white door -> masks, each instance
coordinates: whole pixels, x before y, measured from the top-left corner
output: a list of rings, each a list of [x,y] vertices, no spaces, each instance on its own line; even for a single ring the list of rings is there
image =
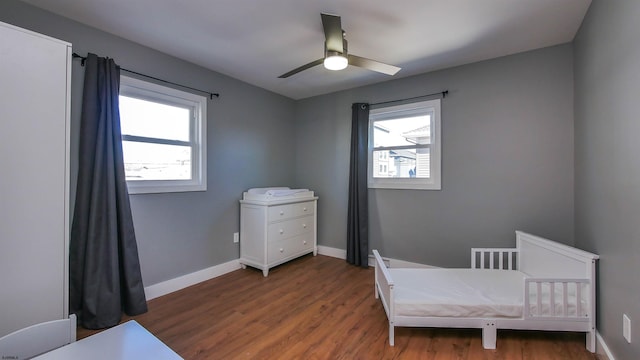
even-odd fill
[[[35,323],[67,317],[68,207],[68,110],[71,44],[5,24],[0,23],[0,255],[0,336]]]

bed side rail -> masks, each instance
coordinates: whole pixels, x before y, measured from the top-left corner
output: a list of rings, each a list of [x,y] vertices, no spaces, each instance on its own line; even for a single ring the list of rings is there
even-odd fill
[[[489,269],[512,270],[518,270],[518,254],[519,250],[515,248],[471,248],[471,269]]]
[[[523,315],[525,319],[550,320],[557,320],[563,318],[567,319],[588,321],[592,316],[593,311],[589,296],[591,283],[588,279],[532,278],[526,278],[524,285],[524,304]]]
[[[372,250],[375,260],[375,290],[374,288],[376,299],[380,293],[382,302],[388,317],[390,321],[392,321],[393,313],[393,289],[394,283],[390,273],[385,264],[382,258],[377,250]]]

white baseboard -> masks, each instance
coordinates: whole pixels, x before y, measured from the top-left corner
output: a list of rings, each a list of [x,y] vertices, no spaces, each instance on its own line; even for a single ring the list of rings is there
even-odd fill
[[[436,268],[433,266],[394,259],[388,258],[383,258],[391,268],[397,268],[402,267],[407,268]],[[346,250],[324,246],[318,246],[318,254],[322,255],[329,256],[341,259],[346,260]],[[375,263],[373,255],[370,255],[368,261],[369,266],[373,267]]]
[[[146,299],[149,300],[171,293],[196,284],[225,274],[242,268],[241,267],[238,259],[214,266],[159,283],[146,287],[145,290]]]
[[[346,250],[335,248],[324,246],[318,246],[318,254],[332,257],[341,259],[346,260]]]
[[[225,274],[237,270],[241,268],[239,260],[234,260],[214,266],[159,283],[145,287],[145,294],[147,301],[170,293]],[[324,246],[318,246],[318,254],[346,260],[346,250]],[[394,259],[384,258],[391,267],[433,267],[427,265],[415,263]],[[369,266],[375,266],[372,255],[369,259]]]
[[[405,261],[386,257],[382,257],[383,260],[388,267],[393,268],[437,268],[437,267],[429,265],[424,264]],[[375,267],[375,259],[373,255],[370,255],[368,259],[368,263],[370,267]]]
[[[392,268],[437,268],[439,267],[429,265],[401,260],[390,258],[383,258],[383,260],[388,260],[389,262],[389,266]],[[371,259],[373,259],[373,257],[370,258],[370,262],[371,264]]]
[[[232,261],[214,266],[159,283],[145,287],[145,294],[147,301],[170,293],[222,275],[241,268],[239,260],[232,260]],[[342,259],[346,259],[346,251],[344,250],[330,247],[318,246],[318,253],[324,255]]]
[[[600,333],[596,331],[596,352],[602,360],[615,360],[615,359],[612,354],[605,342],[603,338],[601,337]]]

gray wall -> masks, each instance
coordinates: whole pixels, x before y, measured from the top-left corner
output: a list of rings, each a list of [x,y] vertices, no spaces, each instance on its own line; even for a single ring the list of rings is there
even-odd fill
[[[640,359],[640,242],[640,158],[638,154],[638,140],[640,132],[640,123],[638,114],[640,93],[640,25],[640,1],[610,1],[594,0],[575,40],[575,179],[576,205],[575,216],[576,242],[578,246],[599,254],[598,320],[597,327],[616,359]],[[632,319],[632,344],[627,343],[622,336],[622,318],[624,312]]]
[[[250,187],[291,183],[316,190],[319,197],[319,243],[326,246],[345,249],[350,116],[352,102],[379,102],[450,89],[450,94],[443,102],[443,185],[441,191],[370,190],[371,246],[394,258],[443,266],[467,266],[470,246],[511,246],[516,228],[574,245],[574,180],[575,176],[575,246],[600,254],[598,328],[617,359],[636,358],[640,352],[638,342],[627,344],[621,336],[621,317],[624,312],[633,319],[632,334],[640,334],[640,286],[636,276],[640,267],[640,226],[637,220],[640,209],[640,163],[635,150],[640,127],[635,106],[640,90],[639,2],[594,0],[574,45],[563,45],[308,99],[296,102],[14,0],[1,0],[0,20],[71,42],[79,54],[90,52],[112,57],[124,67],[191,86],[221,92],[221,98],[208,102],[208,192],[131,196],[144,280],[146,286],[238,258],[238,247],[231,242],[231,234],[238,230],[238,201],[242,191]],[[72,189],[75,181],[79,116],[83,69],[74,62],[72,97]],[[574,87],[575,91],[575,175],[574,168]]]
[[[296,103],[296,185],[315,189],[319,195],[318,232],[320,245],[345,249],[351,102],[378,102],[422,95],[448,89],[450,94],[442,101],[442,191],[427,191],[369,189],[370,247],[380,249],[383,255],[405,260],[447,267],[468,266],[471,246],[514,246],[514,230],[527,231],[569,244],[574,243],[573,212],[573,62],[571,44],[553,47],[341,92],[301,100]]]
[[[204,192],[132,195],[131,202],[140,254],[143,279],[147,286],[238,258],[240,249],[232,241],[232,234],[239,230],[239,200],[243,190],[251,187],[289,183],[292,179],[294,101],[286,98],[158,52],[151,49],[14,0],[1,0],[0,5],[0,21],[8,23],[71,42],[75,52],[84,55],[89,52],[114,58],[122,67],[193,87],[221,93],[221,98],[208,101],[208,190]],[[75,186],[79,124],[83,71],[78,61],[74,61],[72,77],[72,190]]]

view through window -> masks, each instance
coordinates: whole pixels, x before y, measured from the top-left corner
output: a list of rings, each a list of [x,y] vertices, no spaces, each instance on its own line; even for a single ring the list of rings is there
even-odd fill
[[[206,98],[156,84],[121,76],[121,87],[119,101],[123,151],[126,178],[130,193],[176,192],[181,191],[197,191],[206,190]]]
[[[370,110],[369,137],[369,187],[378,188],[421,189],[440,189],[440,101],[439,99]]]
[[[191,113],[190,109],[120,95],[121,128],[123,136],[123,147],[126,177],[128,181],[152,180],[188,180],[192,178],[191,167],[191,147],[189,143],[190,121]]]
[[[373,178],[412,178],[417,177],[428,178],[430,174],[430,115],[423,116],[377,121],[374,126],[374,169]]]

